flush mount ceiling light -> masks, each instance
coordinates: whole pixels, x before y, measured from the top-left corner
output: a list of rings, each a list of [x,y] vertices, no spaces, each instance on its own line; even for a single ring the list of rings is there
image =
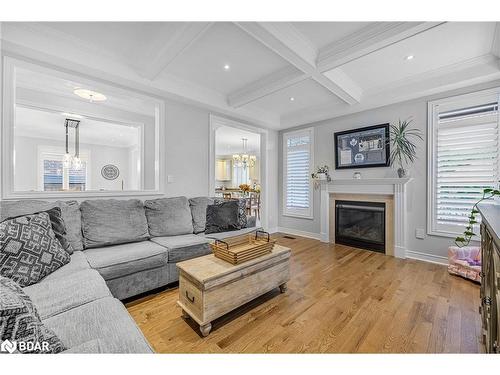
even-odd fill
[[[226,64],[224,66],[224,70],[228,71],[230,69],[230,65]]]
[[[94,91],[86,89],[80,88],[78,88],[73,91],[75,95],[76,95],[91,102],[98,101],[104,101],[107,99],[105,95],[101,93]]]
[[[290,97],[289,99],[290,101],[294,101],[296,99],[294,97]]]
[[[414,55],[409,55],[405,57],[405,60],[409,60],[407,61],[414,59]]]

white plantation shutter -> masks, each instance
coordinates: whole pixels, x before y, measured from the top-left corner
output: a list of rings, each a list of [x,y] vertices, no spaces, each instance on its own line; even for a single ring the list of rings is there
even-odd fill
[[[313,158],[312,154],[313,146],[313,133],[312,129],[308,129],[284,134],[283,139],[284,164],[283,169],[284,173],[284,197],[283,208],[284,214],[288,215],[304,217],[312,217],[312,196],[311,171],[313,163]]]
[[[498,94],[479,97],[481,103],[476,96],[468,105],[462,99],[455,104],[448,104],[437,107],[435,113],[434,150],[433,200],[434,204],[432,208],[433,218],[432,226],[433,231],[451,234],[457,234],[462,233],[467,223],[472,206],[482,197],[484,189],[489,188],[497,189],[499,177],[499,133]]]

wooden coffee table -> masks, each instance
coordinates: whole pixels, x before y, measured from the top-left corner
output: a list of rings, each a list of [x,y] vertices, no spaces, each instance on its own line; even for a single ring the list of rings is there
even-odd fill
[[[184,318],[190,317],[200,325],[200,331],[203,336],[207,336],[212,328],[211,322],[242,305],[279,286],[281,293],[285,292],[287,288],[286,284],[290,277],[290,249],[276,244],[271,253],[238,265],[233,265],[214,256],[213,254],[196,258],[178,263],[179,273],[179,299],[177,303],[182,309]]]

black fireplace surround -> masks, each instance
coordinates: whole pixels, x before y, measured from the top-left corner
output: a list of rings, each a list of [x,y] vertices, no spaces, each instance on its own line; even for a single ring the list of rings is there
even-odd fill
[[[347,245],[377,252],[385,253],[385,203],[355,201],[335,200],[335,243]]]

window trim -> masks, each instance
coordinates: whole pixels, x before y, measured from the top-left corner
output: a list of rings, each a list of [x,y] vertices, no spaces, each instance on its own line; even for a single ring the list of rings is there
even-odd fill
[[[282,140],[282,160],[283,158],[282,167],[283,172],[282,189],[282,214],[283,216],[314,220],[314,192],[312,180],[309,180],[309,210],[303,214],[293,211],[287,210],[286,205],[287,191],[286,187],[287,175],[287,142],[288,138],[301,134],[308,134],[310,137],[310,142],[309,146],[310,150],[310,155],[309,176],[312,172],[314,167],[314,152],[315,148],[314,131],[314,127],[311,127],[283,133]]]
[[[436,208],[436,197],[434,193],[437,181],[436,174],[437,170],[435,156],[437,153],[437,135],[438,127],[436,126],[438,113],[437,107],[440,105],[456,102],[472,100],[479,97],[489,95],[498,95],[500,100],[500,87],[484,90],[448,97],[428,102],[427,111],[428,109],[427,132],[427,235],[454,238],[463,232],[452,232],[438,229],[437,225],[435,212]],[[474,240],[478,240],[479,236],[475,236]]]

